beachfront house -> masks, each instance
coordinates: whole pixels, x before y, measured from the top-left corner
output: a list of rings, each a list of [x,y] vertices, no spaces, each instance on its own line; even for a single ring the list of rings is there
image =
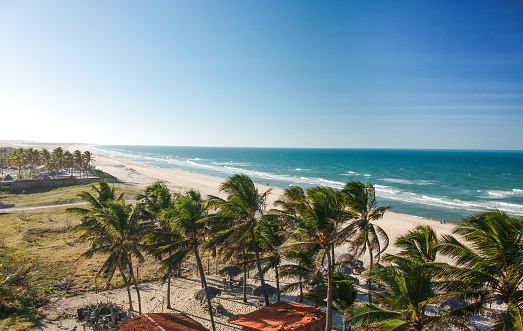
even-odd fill
[[[194,331],[192,330],[201,331],[210,331],[198,322],[183,314],[177,313],[148,313],[146,314],[142,314],[117,325],[118,330],[127,331]]]
[[[325,327],[326,319],[326,315],[318,309],[312,307],[281,301],[279,301],[273,304],[255,311],[240,316],[234,319],[229,321],[229,323],[241,326],[243,331],[283,331],[287,330],[304,331],[316,331],[321,330]]]

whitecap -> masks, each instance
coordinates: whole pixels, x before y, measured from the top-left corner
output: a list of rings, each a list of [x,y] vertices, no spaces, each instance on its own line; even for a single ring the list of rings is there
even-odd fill
[[[408,180],[404,179],[388,178],[382,178],[384,179],[380,179],[380,180],[388,182],[401,184],[414,185],[430,185],[434,183],[432,181],[424,180]]]
[[[496,199],[501,199],[511,197],[523,197],[523,190],[519,189],[514,189],[507,191],[497,190],[493,190],[487,191],[485,195],[484,196],[485,198]]]
[[[409,203],[418,204],[450,209],[463,210],[463,209],[472,212],[483,212],[488,210],[497,209],[501,210],[513,215],[519,216],[523,216],[523,205],[518,204],[494,201],[468,201],[439,196],[432,196],[424,194],[418,194],[389,186],[375,185],[376,192],[377,196],[383,198],[394,201],[399,201]]]

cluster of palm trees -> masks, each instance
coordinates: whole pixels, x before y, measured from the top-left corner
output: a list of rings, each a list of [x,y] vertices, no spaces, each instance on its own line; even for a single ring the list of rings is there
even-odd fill
[[[92,154],[89,150],[83,152],[76,150],[72,153],[68,151],[64,151],[60,146],[50,151],[45,148],[41,150],[31,148],[24,148],[10,149],[3,146],[0,150],[0,167],[14,166],[18,169],[20,175],[23,169],[34,169],[43,165],[50,173],[55,173],[57,177],[59,172],[62,168],[68,171],[74,170],[78,172],[80,177],[85,173],[89,173],[91,168],[92,160]]]
[[[523,276],[523,222],[500,212],[485,213],[464,221],[455,231],[458,237],[448,236],[439,238],[430,227],[421,227],[399,238],[396,244],[402,251],[395,255],[382,255],[389,243],[387,235],[376,223],[391,206],[378,207],[373,185],[350,181],[342,190],[325,187],[316,187],[305,190],[295,187],[288,188],[275,204],[277,209],[267,210],[267,199],[271,190],[260,193],[250,178],[244,175],[234,175],[222,184],[221,190],[227,197],[210,196],[204,200],[199,192],[192,190],[180,195],[171,193],[165,185],[156,183],[146,188],[135,203],[128,204],[105,182],[93,187],[94,193],[84,192],[80,196],[89,203],[89,208],[72,208],[67,211],[83,216],[76,230],[91,247],[83,254],[87,257],[103,252],[107,257],[95,278],[103,277],[109,283],[117,270],[121,274],[128,291],[130,306],[132,310],[130,283],[135,286],[140,313],[141,303],[134,267],[143,261],[146,253],[158,258],[168,284],[174,271],[191,256],[195,259],[206,298],[212,326],[215,331],[211,300],[200,255],[206,251],[243,269],[245,281],[247,269],[255,265],[266,305],[270,303],[264,276],[269,269],[274,269],[279,298],[279,278],[290,276],[299,280],[281,289],[300,288],[300,301],[305,297],[326,307],[326,331],[331,330],[333,309],[344,312],[348,323],[365,330],[427,330],[450,324],[464,328],[470,316],[476,316],[488,304],[495,302],[507,309],[496,322],[499,330],[523,330],[522,323],[523,292],[520,287]],[[346,243],[353,258],[368,254],[370,262],[368,286],[368,302],[355,303],[356,291],[344,275],[335,271],[336,261],[333,248]],[[450,299],[460,301],[460,307],[444,313],[428,313],[427,306]],[[439,254],[453,260],[454,264],[438,262]],[[385,267],[373,268],[379,261],[385,262]],[[246,284],[244,280],[244,298],[246,302]]]
[[[434,230],[427,226],[421,226],[397,239],[396,244],[402,250],[396,255],[387,255],[382,259],[389,264],[382,269],[371,272],[371,278],[383,286],[383,290],[371,293],[377,303],[359,303],[351,307],[346,311],[349,321],[362,329],[387,330],[436,330],[452,326],[456,329],[468,330],[470,318],[479,316],[484,311],[495,305],[501,313],[493,317],[492,330],[523,330],[523,219],[512,218],[504,212],[492,211],[476,215],[467,219],[453,230],[455,236],[449,235],[438,237]],[[429,311],[429,305],[440,305],[450,302],[449,308],[443,311]],[[453,263],[442,263],[440,258],[445,258]]]

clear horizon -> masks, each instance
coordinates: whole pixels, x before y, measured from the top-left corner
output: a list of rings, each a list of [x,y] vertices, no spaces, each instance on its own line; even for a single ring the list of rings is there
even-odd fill
[[[76,141],[85,144],[234,147],[424,149],[492,150],[523,150],[523,5],[515,1],[446,1],[423,3],[414,1],[359,3],[340,1],[325,3],[310,1],[225,1],[159,1],[154,3],[105,1],[78,2],[22,0],[0,2],[0,104],[5,124],[0,131],[1,140],[28,140],[55,143]]]

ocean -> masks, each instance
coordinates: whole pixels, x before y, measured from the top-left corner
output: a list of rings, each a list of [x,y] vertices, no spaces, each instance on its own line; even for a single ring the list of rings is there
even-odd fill
[[[394,212],[442,220],[455,221],[489,209],[499,209],[517,217],[523,216],[523,151],[436,150],[372,149],[311,149],[255,148],[187,147],[153,146],[104,146],[89,147],[94,152],[134,161],[153,166],[176,169],[225,178],[238,173],[246,174],[258,183],[284,188],[295,186],[306,188],[314,186],[328,186],[340,189],[349,181],[357,180],[374,185],[378,196],[378,205],[391,205]]]

